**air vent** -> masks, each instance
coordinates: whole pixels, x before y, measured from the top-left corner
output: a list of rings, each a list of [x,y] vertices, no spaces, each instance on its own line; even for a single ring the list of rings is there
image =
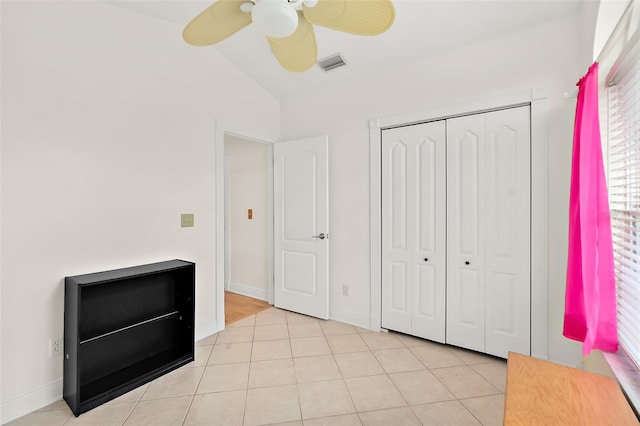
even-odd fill
[[[317,62],[318,66],[324,71],[329,71],[346,65],[346,63],[342,57],[338,53],[333,55],[322,59]]]

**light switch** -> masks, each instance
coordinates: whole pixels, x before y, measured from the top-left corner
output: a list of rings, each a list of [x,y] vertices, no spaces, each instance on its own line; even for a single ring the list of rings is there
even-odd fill
[[[194,225],[194,214],[181,214],[181,227],[193,227]]]
[[[248,209],[248,219],[251,220],[252,220],[253,216],[253,214],[252,209]]]

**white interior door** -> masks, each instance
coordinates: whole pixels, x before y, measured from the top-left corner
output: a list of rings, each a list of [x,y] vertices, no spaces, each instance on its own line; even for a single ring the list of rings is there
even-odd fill
[[[484,156],[485,134],[485,115],[472,115],[447,120],[447,313],[446,336],[447,343],[483,352],[485,348],[485,255],[484,245],[485,233],[485,198],[482,193],[485,183],[485,165]]]
[[[446,248],[445,224],[446,220],[445,191],[445,127],[444,120],[382,131],[382,327],[411,334],[437,341],[445,342]]]
[[[447,239],[447,343],[472,349],[506,358],[509,350],[530,355],[530,107],[515,108],[447,120],[447,206],[448,212]]]
[[[278,143],[273,147],[274,160],[274,303],[277,307],[324,319],[328,319],[328,270],[329,248],[328,237],[329,233],[328,212],[328,136],[310,138]]]
[[[485,247],[486,259],[486,352],[498,356],[507,358],[508,350],[530,355],[530,166],[530,118],[529,107],[521,107],[486,114],[486,231],[487,235]]]

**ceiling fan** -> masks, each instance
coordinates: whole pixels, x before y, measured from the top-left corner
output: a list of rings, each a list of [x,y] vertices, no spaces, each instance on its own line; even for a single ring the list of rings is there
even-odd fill
[[[395,18],[395,9],[390,0],[218,0],[198,15],[188,24],[183,32],[183,39],[190,44],[198,46],[211,45],[223,40],[252,23],[265,34],[274,54],[281,65],[286,69],[293,72],[307,71],[317,60],[317,49],[313,24],[344,32],[360,35],[377,35],[387,30],[392,24]]]

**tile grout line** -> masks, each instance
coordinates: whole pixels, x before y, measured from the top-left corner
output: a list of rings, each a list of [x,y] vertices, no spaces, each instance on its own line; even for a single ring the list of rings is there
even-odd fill
[[[323,418],[340,416],[354,414],[356,415],[360,423],[362,424],[362,420],[359,415],[355,403],[346,383],[346,380],[341,369],[336,360],[334,351],[331,347],[328,342],[327,336],[323,327],[318,323],[321,330],[323,338],[326,344],[329,349],[329,354],[317,355],[310,355],[307,357],[330,355],[340,375],[340,380],[345,389],[355,412],[351,413],[319,417],[318,419]],[[321,381],[314,381],[309,383],[319,383],[325,381],[331,381],[329,380],[323,380]],[[301,414],[301,420],[304,426],[304,418]],[[300,398],[300,392],[298,386],[299,400]],[[357,330],[356,331],[356,335],[358,335]],[[296,377],[296,383],[297,381],[297,375]],[[312,419],[306,419],[309,420],[314,420]]]
[[[246,420],[246,414],[248,402],[249,383],[250,377],[251,368],[253,361],[253,354],[255,331],[257,316],[259,312],[254,314],[255,317],[253,321],[253,328],[251,344],[249,355],[249,363],[247,375],[247,385],[244,391],[244,401],[242,415],[242,420],[241,425],[244,425]],[[260,312],[267,311],[265,310]]]
[[[205,374],[207,365],[205,364],[202,369],[197,385],[195,387],[193,395],[191,395],[191,399],[188,406],[183,418],[182,425],[184,425],[185,424],[194,401],[195,397],[196,396],[200,385]],[[212,344],[211,351],[208,356],[207,359],[207,364],[209,359],[213,350],[213,346]],[[217,342],[217,337],[216,340]],[[193,367],[196,368],[198,367]]]
[[[122,426],[124,426],[127,422],[136,408],[138,407],[139,403],[142,399],[147,390],[150,385],[150,381],[144,392],[140,393],[142,394],[136,400],[129,412],[125,418],[122,423]]]
[[[406,405],[403,407],[407,407],[411,409],[411,407],[406,398],[402,393],[397,387],[395,383],[391,378],[388,371],[384,367],[369,344],[363,339],[371,354],[378,363],[384,372],[386,377],[400,396]],[[373,412],[378,410],[371,410],[367,411],[358,411],[358,417],[362,423],[362,418],[360,417],[360,413]],[[402,348],[407,348],[405,344],[396,338],[402,346]],[[386,349],[378,349],[378,351],[397,349],[401,348],[388,348]],[[388,409],[404,408],[401,406],[399,407],[393,407]],[[414,416],[417,418],[416,414],[411,410]]]
[[[480,425],[483,425],[482,421],[472,412],[467,408],[465,404],[463,404],[459,399],[458,401],[463,408],[475,419],[477,420]]]
[[[189,415],[189,413],[193,404],[194,399],[196,395],[195,392],[192,396],[191,394],[191,399],[188,406],[183,418],[183,420],[181,424],[184,426]]]
[[[291,334],[289,331],[289,320],[285,312],[285,321],[291,354],[291,362],[293,370],[295,383],[296,391],[298,398],[298,410],[299,414],[300,422],[304,424],[304,419],[302,411],[302,406],[300,389],[296,372],[295,367],[295,361],[293,355],[293,346],[291,340]]]
[[[359,421],[362,425],[362,420],[360,416],[356,405],[352,395],[346,383],[346,379],[336,359],[335,358],[335,354],[331,346],[329,346],[326,334],[324,333],[324,329],[322,329],[324,336],[328,346],[331,353],[332,358],[336,366],[341,377],[342,384],[343,384],[346,390],[350,400],[354,408],[354,413],[358,418]]]

